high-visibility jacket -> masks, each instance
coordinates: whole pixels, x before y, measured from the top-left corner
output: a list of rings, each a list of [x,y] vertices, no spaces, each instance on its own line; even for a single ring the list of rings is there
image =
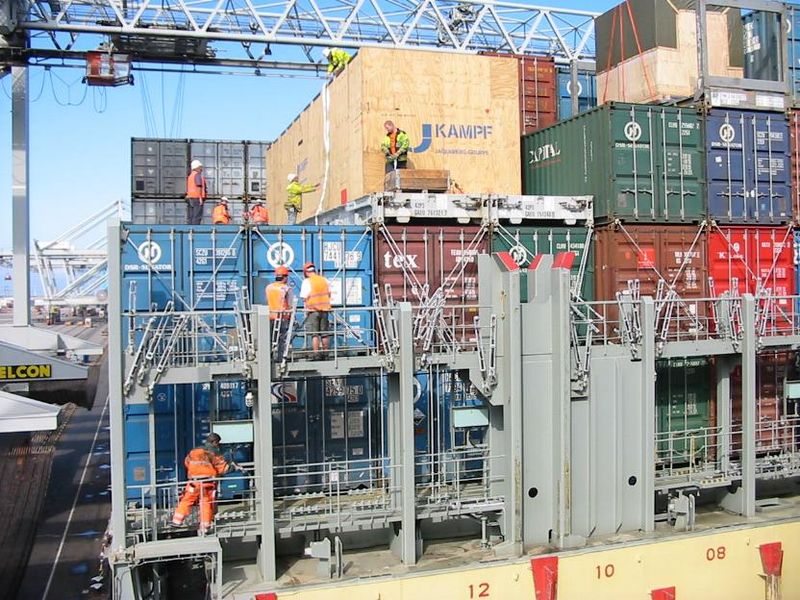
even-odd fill
[[[266,289],[267,304],[270,310],[270,320],[285,319],[289,318],[288,310],[290,310],[289,301],[289,287],[285,282],[277,281],[269,284]]]
[[[269,224],[269,217],[267,208],[261,205],[256,205],[251,209],[250,214],[250,221],[253,223],[258,223]]]
[[[209,478],[214,478],[224,475],[229,469],[229,465],[214,446],[206,445],[206,446],[194,448],[186,455],[184,463],[187,473],[188,479]]]
[[[315,186],[307,184],[302,184],[296,181],[292,181],[287,187],[287,199],[284,205],[286,209],[295,208],[298,212],[302,212],[302,194],[311,192],[315,190]]]
[[[313,274],[307,278],[310,288],[310,292],[304,300],[304,305],[307,310],[314,311],[331,311],[331,296],[329,283],[324,277],[318,274]]]
[[[397,161],[400,162],[404,162],[408,159],[407,155],[410,145],[410,140],[408,134],[402,130],[397,129],[394,144],[392,142],[392,137],[387,134],[384,139],[381,145],[381,150],[384,152],[387,162],[393,162],[394,159],[390,158],[392,154],[398,154]]]
[[[192,199],[205,199],[207,196],[207,187],[205,178],[201,172],[197,171],[192,171],[187,178],[187,190],[186,197]]]
[[[351,58],[350,54],[343,50],[339,49],[332,49],[329,59],[328,73],[338,72],[344,69],[345,66],[350,62]]]
[[[231,224],[231,218],[227,208],[225,205],[220,204],[215,206],[212,212],[212,224]]]

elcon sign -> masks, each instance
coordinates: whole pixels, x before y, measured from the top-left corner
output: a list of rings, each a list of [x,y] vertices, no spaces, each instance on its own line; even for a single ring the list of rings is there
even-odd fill
[[[26,365],[0,365],[0,380],[6,381],[19,380],[50,379],[52,376],[52,365],[48,364],[38,364]]]

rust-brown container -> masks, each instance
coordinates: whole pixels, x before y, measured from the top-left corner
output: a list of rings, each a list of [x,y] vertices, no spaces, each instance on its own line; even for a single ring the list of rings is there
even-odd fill
[[[792,214],[796,215],[800,215],[800,110],[793,110],[789,116],[790,141],[791,187]]]

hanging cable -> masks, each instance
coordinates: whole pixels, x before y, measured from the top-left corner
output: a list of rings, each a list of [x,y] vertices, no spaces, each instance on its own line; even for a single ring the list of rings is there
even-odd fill
[[[53,97],[57,104],[64,107],[71,106],[79,106],[83,104],[86,99],[88,92],[88,86],[83,86],[83,95],[79,102],[75,103],[71,101],[72,94],[71,89],[79,80],[69,83],[59,76],[51,70],[49,72],[50,85]],[[53,80],[54,77],[58,79],[67,89],[67,102],[62,102],[58,97]]]

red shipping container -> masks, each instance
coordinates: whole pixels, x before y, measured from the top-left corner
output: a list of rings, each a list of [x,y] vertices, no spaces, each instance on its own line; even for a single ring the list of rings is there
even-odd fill
[[[708,237],[709,276],[713,287],[714,296],[718,296],[727,291],[733,291],[736,296],[745,293],[756,294],[765,287],[772,295],[785,297],[795,294],[794,236],[792,228],[782,227],[741,227],[715,227]],[[792,299],[782,298],[777,301],[777,306],[771,317],[776,324],[790,324],[793,311]]]
[[[705,233],[693,226],[656,225],[631,225],[623,227],[610,226],[596,230],[595,237],[596,301],[615,301],[617,292],[629,289],[629,281],[639,280],[640,295],[656,298],[659,282],[663,280],[665,289],[673,288],[684,303],[674,308],[670,330],[676,331],[675,318],[680,322],[680,330],[685,331],[705,327],[706,304],[691,302],[695,299],[708,299],[706,249]],[[612,322],[617,322],[618,314],[616,306],[607,306],[608,319]]]
[[[478,301],[478,277],[477,254],[490,252],[488,229],[477,226],[444,225],[440,226],[408,225],[391,225],[384,228],[376,235],[375,248],[375,275],[382,294],[389,284],[394,301],[407,301],[417,305],[423,297],[430,298],[438,288],[444,286],[448,305],[475,305]]]
[[[800,111],[795,110],[791,112],[789,118],[790,140],[791,184],[792,182],[792,189],[791,194],[793,215],[800,215]]]

